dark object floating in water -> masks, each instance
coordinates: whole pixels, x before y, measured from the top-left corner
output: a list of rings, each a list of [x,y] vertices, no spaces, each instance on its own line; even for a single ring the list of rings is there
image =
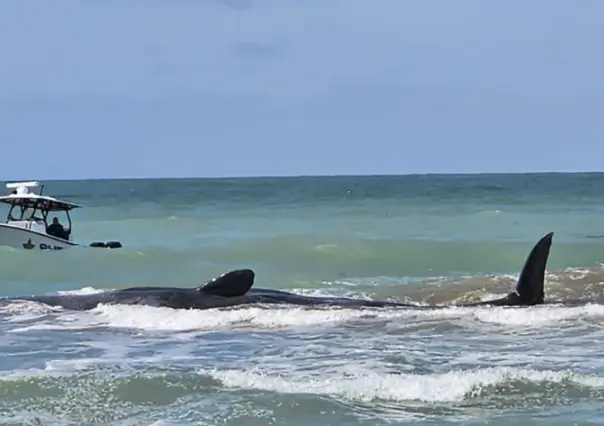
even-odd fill
[[[114,249],[115,248],[119,248],[123,247],[120,241],[110,241],[106,243],[104,242],[94,242],[90,243],[89,247],[108,248]]]

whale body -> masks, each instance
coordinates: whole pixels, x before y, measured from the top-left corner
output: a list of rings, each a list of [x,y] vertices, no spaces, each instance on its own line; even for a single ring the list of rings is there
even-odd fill
[[[373,307],[412,308],[417,309],[436,309],[453,305],[420,305],[390,301],[369,300],[343,297],[327,297],[305,296],[285,291],[259,288],[254,289],[255,272],[250,269],[236,269],[223,274],[195,288],[155,287],[136,287],[83,295],[53,295],[10,297],[2,299],[6,301],[15,301],[19,300],[39,302],[48,305],[73,310],[90,310],[101,304],[143,305],[181,309],[207,309],[259,304],[278,304],[306,306]],[[544,289],[545,271],[554,233],[550,232],[541,238],[535,245],[527,257],[515,287],[504,298],[465,304],[457,304],[453,306],[532,306],[544,303]]]

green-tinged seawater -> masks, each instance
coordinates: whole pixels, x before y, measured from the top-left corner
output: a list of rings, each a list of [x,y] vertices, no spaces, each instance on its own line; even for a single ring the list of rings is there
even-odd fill
[[[89,312],[71,312],[32,303],[15,303],[0,307],[0,425],[285,425],[486,424],[599,424],[604,413],[604,306],[597,303],[579,307],[547,306],[527,308],[453,308],[435,311],[367,309],[363,310],[253,307],[215,311],[181,311],[143,306],[101,306]],[[534,243],[549,230],[555,233],[548,269],[545,298],[604,297],[604,174],[505,175],[123,180],[45,182],[44,193],[85,205],[73,213],[75,241],[82,242],[120,240],[125,247],[114,250],[75,248],[52,253],[0,248],[0,296],[94,291],[140,285],[195,286],[227,270],[248,267],[256,271],[256,285],[318,295],[342,295],[442,303],[498,296],[508,291]]]

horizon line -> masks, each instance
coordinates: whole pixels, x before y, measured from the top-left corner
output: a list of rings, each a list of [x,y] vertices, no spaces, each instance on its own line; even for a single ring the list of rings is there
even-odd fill
[[[127,180],[224,180],[255,179],[279,179],[313,178],[364,177],[404,177],[427,176],[438,176],[442,177],[451,176],[468,176],[485,175],[489,176],[498,175],[550,175],[555,174],[559,175],[568,174],[580,175],[593,174],[604,174],[604,171],[594,171],[537,171],[515,172],[474,172],[452,173],[436,172],[414,173],[402,173],[398,174],[388,173],[360,174],[348,173],[336,174],[306,174],[270,175],[209,176],[175,175],[153,176],[155,177],[145,176],[105,177],[87,178],[82,177],[68,178],[40,178],[36,179],[32,178],[24,179],[4,179],[4,182],[14,182],[37,181],[51,182],[66,181],[84,181]]]

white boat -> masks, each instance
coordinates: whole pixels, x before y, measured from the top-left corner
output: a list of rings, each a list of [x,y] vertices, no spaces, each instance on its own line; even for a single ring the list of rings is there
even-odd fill
[[[37,181],[7,183],[6,187],[12,190],[10,194],[0,197],[0,202],[9,205],[5,223],[0,223],[0,246],[6,246],[34,250],[58,250],[79,245],[72,240],[72,224],[70,211],[83,206],[66,201],[62,201],[50,196],[42,195],[43,186]],[[106,243],[100,242],[91,243],[90,247],[101,247],[116,248],[121,247],[121,243],[114,241]],[[67,226],[61,223],[57,216],[49,217],[54,213],[63,213],[67,220]],[[40,193],[35,193],[34,188],[40,187]]]

